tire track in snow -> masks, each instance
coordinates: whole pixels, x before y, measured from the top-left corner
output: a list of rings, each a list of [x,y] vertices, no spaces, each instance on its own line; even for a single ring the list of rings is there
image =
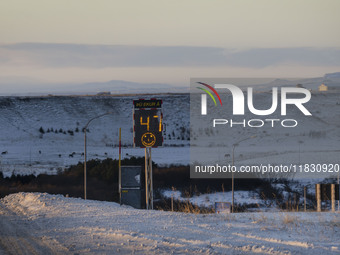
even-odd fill
[[[67,250],[62,246],[54,240],[49,240],[44,237],[34,236],[35,231],[33,223],[18,216],[14,213],[6,208],[0,203],[0,254],[11,254],[15,255],[28,254],[67,254]]]

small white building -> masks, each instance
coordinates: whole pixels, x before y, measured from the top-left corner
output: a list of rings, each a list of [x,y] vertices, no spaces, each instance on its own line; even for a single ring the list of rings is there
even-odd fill
[[[318,88],[319,91],[328,91],[328,86],[326,86],[326,85],[322,83]]]

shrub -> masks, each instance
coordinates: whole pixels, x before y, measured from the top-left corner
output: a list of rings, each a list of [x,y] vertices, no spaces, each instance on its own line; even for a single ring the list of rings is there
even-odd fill
[[[44,130],[43,127],[40,127],[39,130],[40,133],[43,134],[46,132]]]

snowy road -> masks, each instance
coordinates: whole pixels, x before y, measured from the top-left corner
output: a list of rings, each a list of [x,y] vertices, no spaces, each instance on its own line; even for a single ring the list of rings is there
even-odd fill
[[[0,254],[140,254],[340,254],[340,213],[247,213],[228,215],[199,215],[156,211],[136,210],[113,203],[77,199],[38,193],[18,193],[5,197],[0,204]]]
[[[45,254],[62,253],[62,251],[67,251],[62,246],[52,242],[48,242],[42,238],[33,234],[40,229],[35,223],[27,221],[28,220],[17,215],[0,204],[0,254]]]

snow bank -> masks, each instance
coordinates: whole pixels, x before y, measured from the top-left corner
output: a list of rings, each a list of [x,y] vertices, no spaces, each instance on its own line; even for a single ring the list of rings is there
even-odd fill
[[[1,199],[0,206],[0,226],[6,220],[12,224],[10,229],[18,229],[17,233],[22,232],[34,237],[28,240],[43,240],[43,244],[51,248],[54,253],[60,252],[68,254],[80,253],[93,254],[168,254],[172,253],[181,254],[320,254],[340,254],[340,243],[338,237],[340,230],[340,213],[247,213],[220,215],[211,214],[205,215],[139,210],[109,202],[103,202],[64,197],[60,195],[53,195],[37,193],[16,193]],[[0,236],[6,238],[6,233],[0,229]],[[20,241],[29,239],[26,235],[22,235]]]

